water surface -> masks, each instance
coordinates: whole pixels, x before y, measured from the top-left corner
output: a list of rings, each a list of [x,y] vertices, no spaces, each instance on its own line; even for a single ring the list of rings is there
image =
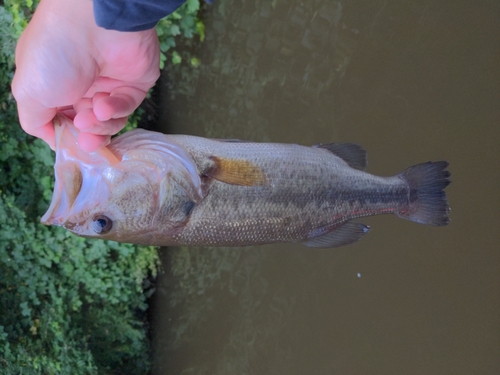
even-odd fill
[[[309,144],[345,141],[360,143],[368,152],[370,173],[391,176],[414,164],[431,160],[449,160],[453,183],[446,189],[452,209],[452,224],[443,228],[428,227],[387,215],[363,220],[373,230],[355,245],[334,249],[312,249],[293,244],[226,249],[202,248],[171,248],[162,250],[164,273],[158,282],[154,322],[156,374],[500,374],[500,238],[499,234],[500,138],[500,3],[493,1],[372,1],[220,0],[208,5],[204,15],[207,39],[190,51],[202,61],[196,73],[178,73],[175,81],[162,80],[162,131],[212,137]]]

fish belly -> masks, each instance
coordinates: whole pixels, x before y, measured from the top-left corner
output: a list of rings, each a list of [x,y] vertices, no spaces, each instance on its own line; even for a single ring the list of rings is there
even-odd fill
[[[206,178],[206,194],[203,200],[195,206],[184,229],[173,238],[175,244],[225,246],[239,246],[281,242],[301,242],[327,233],[354,218],[384,213],[392,213],[406,203],[408,191],[407,184],[398,177],[378,177],[350,167],[346,162],[325,149],[295,145],[222,142],[204,140],[203,144],[189,145],[191,155],[201,170],[211,158],[215,157],[226,160],[242,160],[255,166],[262,172],[264,182],[255,185],[241,186]]]

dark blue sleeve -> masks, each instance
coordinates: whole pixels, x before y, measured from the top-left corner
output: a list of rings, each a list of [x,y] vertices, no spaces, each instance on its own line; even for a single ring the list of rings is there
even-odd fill
[[[140,31],[153,28],[160,19],[175,11],[186,0],[93,0],[94,14],[95,20],[98,26],[108,29],[122,31]]]

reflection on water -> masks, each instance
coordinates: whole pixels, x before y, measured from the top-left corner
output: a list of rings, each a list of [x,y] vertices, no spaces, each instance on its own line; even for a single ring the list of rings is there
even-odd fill
[[[207,39],[192,50],[203,62],[196,74],[178,73],[171,87],[164,81],[164,98],[179,92],[172,101],[165,99],[161,123],[165,132],[194,134],[210,137],[310,144],[352,140],[368,149],[369,172],[389,176],[422,161],[448,159],[454,183],[447,189],[452,210],[452,224],[445,228],[431,228],[392,217],[379,217],[363,220],[374,229],[357,244],[337,249],[311,249],[296,245],[277,245],[238,249],[172,248],[162,250],[165,273],[159,281],[155,310],[156,374],[500,374],[500,247],[498,233],[499,186],[500,54],[500,3],[493,1],[373,1],[220,0],[209,5],[205,17]]]

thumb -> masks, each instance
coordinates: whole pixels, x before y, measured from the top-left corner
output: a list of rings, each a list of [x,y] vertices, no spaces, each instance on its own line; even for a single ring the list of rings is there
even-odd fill
[[[43,140],[53,149],[55,149],[55,134],[52,121],[58,110],[54,108],[47,108],[36,101],[23,98],[21,99],[17,99],[17,104],[19,120],[21,126],[25,132]]]

